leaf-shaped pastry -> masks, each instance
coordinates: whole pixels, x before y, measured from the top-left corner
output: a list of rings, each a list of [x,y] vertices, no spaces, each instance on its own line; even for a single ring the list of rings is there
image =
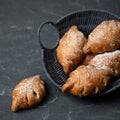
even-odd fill
[[[77,68],[77,69],[70,73],[70,75],[66,82],[62,87],[62,91],[64,92],[68,92],[74,95],[79,96],[88,96],[93,94],[97,94],[97,93],[102,91],[106,86],[111,78],[111,77],[108,71],[107,70],[103,70],[97,69],[93,66],[87,65],[88,66],[82,65]]]
[[[42,100],[45,95],[45,88],[44,83],[41,79],[39,75],[35,75],[37,76],[30,77],[23,80],[17,85],[15,87],[13,91],[12,92],[12,105],[11,110],[14,112],[18,111],[20,109],[24,109],[34,107],[38,105]]]

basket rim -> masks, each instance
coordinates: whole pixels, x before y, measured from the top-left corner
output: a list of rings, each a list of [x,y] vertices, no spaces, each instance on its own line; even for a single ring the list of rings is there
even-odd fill
[[[109,14],[119,19],[120,19],[120,16],[117,15],[113,13],[106,10],[98,9],[85,9],[83,10],[79,10],[71,12],[65,15],[58,19],[55,23],[56,25],[66,18],[71,16],[71,15],[83,12],[91,12],[89,11],[94,12],[99,12]]]

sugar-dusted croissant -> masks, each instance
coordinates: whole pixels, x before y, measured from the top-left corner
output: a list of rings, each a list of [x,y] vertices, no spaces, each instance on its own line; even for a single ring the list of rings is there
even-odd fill
[[[20,109],[24,109],[34,107],[40,103],[45,95],[45,88],[44,83],[41,79],[39,75],[35,75],[37,76],[30,77],[23,80],[17,85],[15,87],[12,93],[12,105],[11,110],[14,112],[18,111]]]
[[[116,20],[111,20],[107,21],[104,21],[93,30],[88,37],[88,41],[84,47],[83,49],[85,53],[101,53],[113,51],[119,48],[120,48],[120,22]]]
[[[87,66],[83,65],[79,66],[77,69],[70,73],[70,75],[66,82],[62,87],[62,91],[64,92],[68,92],[78,96],[85,96],[95,94],[102,91],[104,89],[105,89],[109,81],[115,76],[116,76],[120,75],[120,51],[116,51],[112,52],[106,53],[98,55],[97,55],[91,60],[89,61]]]
[[[83,59],[85,55],[83,52],[83,47],[86,41],[86,39],[83,33],[78,30],[76,26],[72,26],[65,34],[60,40],[59,44],[56,50],[57,54],[57,58],[59,62],[62,66],[65,73],[68,74],[75,69],[75,68]]]
[[[115,50],[117,51],[109,52],[102,54],[97,55],[92,59],[88,62],[88,64],[94,66],[98,69],[105,69],[110,71],[113,76],[117,76],[120,75],[120,50]]]

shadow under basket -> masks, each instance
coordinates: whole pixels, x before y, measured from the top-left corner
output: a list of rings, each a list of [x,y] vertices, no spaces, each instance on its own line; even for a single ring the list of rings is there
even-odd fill
[[[64,16],[55,23],[50,21],[44,23],[40,25],[38,32],[39,40],[40,45],[43,50],[42,51],[42,58],[46,72],[48,76],[51,80],[57,87],[61,89],[62,85],[64,84],[68,77],[64,72],[61,65],[58,62],[56,58],[56,48],[60,39],[68,30],[72,25],[76,25],[80,31],[82,31],[85,35],[87,37],[93,29],[103,21],[108,20],[116,20],[120,21],[120,17],[117,16],[113,14],[106,11],[100,10],[85,10],[83,11],[79,11],[71,13],[65,16]],[[50,24],[51,25],[55,28],[59,35],[58,41],[56,40],[57,42],[55,47],[51,49],[47,48],[42,44],[41,33],[42,28],[45,27],[46,24]],[[103,91],[100,93],[92,96],[101,96],[112,93],[114,91],[118,90],[120,87],[120,76],[111,80],[111,81],[104,91]]]

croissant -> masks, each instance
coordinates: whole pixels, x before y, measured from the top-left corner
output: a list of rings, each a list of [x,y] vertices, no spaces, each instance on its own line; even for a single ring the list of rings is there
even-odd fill
[[[119,48],[120,48],[120,22],[116,20],[111,20],[107,21],[104,21],[100,24],[92,31],[88,37],[88,41],[84,47],[83,49],[84,53],[96,53],[94,54],[99,53],[110,52],[115,50]]]
[[[74,95],[79,96],[86,96],[95,94],[100,92],[105,89],[110,80],[115,76],[116,76],[120,75],[120,51],[116,51],[112,52],[106,53],[100,55],[96,55],[93,59],[89,61],[87,66],[83,65],[79,66],[77,69],[70,73],[69,77],[66,82],[62,87],[62,91],[64,92],[68,92]]]
[[[97,55],[92,59],[88,62],[88,64],[94,66],[98,69],[108,69],[110,73],[114,76],[116,76],[120,75],[120,50],[116,50],[116,51],[106,53]]]
[[[44,83],[41,79],[39,75],[35,75],[37,76],[30,77],[23,80],[17,85],[15,87],[12,93],[12,105],[11,110],[14,112],[19,111],[17,110],[22,109],[34,107],[38,105],[42,100],[45,95],[45,88]]]
[[[81,62],[82,62],[83,59],[85,55],[83,51],[83,47],[86,41],[86,39],[83,33],[78,30],[76,26],[72,26],[65,34],[60,40],[59,44],[56,50],[57,55],[57,59],[62,66],[65,73],[68,74],[75,69],[76,66]]]

